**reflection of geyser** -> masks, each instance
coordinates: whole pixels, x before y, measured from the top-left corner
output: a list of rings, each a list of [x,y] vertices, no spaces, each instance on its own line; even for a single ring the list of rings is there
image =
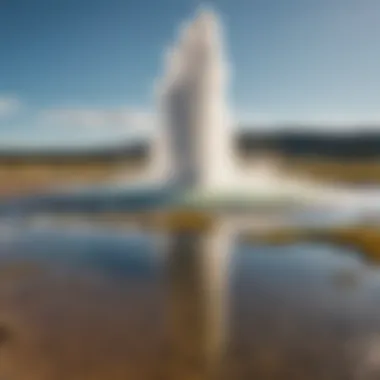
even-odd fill
[[[227,228],[221,223],[216,223],[215,228],[207,234],[185,233],[180,233],[171,237],[171,246],[169,250],[169,267],[170,319],[171,347],[173,351],[174,378],[192,375],[199,379],[216,377],[226,345],[228,322],[227,314],[228,298],[228,271],[232,237]]]

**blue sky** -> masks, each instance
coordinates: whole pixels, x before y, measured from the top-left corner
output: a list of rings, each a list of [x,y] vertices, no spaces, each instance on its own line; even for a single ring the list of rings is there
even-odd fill
[[[153,85],[163,68],[163,51],[174,39],[180,23],[192,16],[201,2],[196,0],[5,0],[0,3],[0,134],[3,142],[34,141],[41,143],[61,140],[73,143],[80,141],[111,140],[126,136],[152,123],[154,108]],[[380,0],[216,0],[209,2],[220,14],[225,24],[229,56],[233,66],[233,79],[230,96],[235,120],[253,123],[300,120],[349,124],[358,121],[380,121],[380,22]]]

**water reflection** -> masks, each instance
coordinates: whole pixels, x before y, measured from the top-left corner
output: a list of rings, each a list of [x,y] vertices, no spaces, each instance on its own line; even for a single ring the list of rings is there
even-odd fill
[[[229,276],[233,237],[228,225],[219,222],[208,234],[190,233],[180,233],[171,237],[171,248],[169,252],[169,282],[171,318],[170,323],[172,334],[173,349],[176,354],[174,362],[175,378],[181,378],[192,373],[196,378],[205,379],[214,378],[218,375],[227,344],[228,322]]]
[[[0,375],[10,379],[123,379],[128,378],[153,379],[164,372],[164,311],[165,296],[162,277],[162,266],[151,240],[114,236],[62,233],[49,233],[30,233],[9,240],[2,246],[0,284],[0,324],[9,332],[9,337],[0,350]]]
[[[177,233],[168,238],[112,232],[101,228],[83,231],[28,230],[1,238],[0,263],[0,375],[9,379],[143,379],[262,379],[266,380],[315,379],[371,379],[379,376],[380,288],[380,271],[363,260],[356,251],[323,242],[301,242],[274,246],[240,240],[229,224],[221,223],[207,234]]]

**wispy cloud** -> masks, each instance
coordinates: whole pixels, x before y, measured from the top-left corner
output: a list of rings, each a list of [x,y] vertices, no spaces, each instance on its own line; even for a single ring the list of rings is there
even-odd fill
[[[146,110],[142,109],[125,108],[120,108],[62,108],[43,110],[37,115],[39,123],[45,127],[71,129],[72,128],[86,130],[90,129],[93,133],[97,129],[108,131],[111,133],[116,132],[130,132],[133,128],[140,131],[150,129],[153,124],[153,117],[152,113]]]
[[[145,108],[122,107],[91,107],[55,108],[35,109],[22,107],[21,102],[15,98],[0,97],[0,127],[3,144],[10,140],[14,145],[14,141],[28,141],[32,144],[36,143],[40,144],[65,145],[103,143],[139,138],[149,136],[155,125],[155,118],[152,112]]]
[[[0,95],[0,118],[4,118],[13,115],[18,112],[21,108],[21,102],[18,98],[14,97],[6,96],[1,96],[1,93]]]

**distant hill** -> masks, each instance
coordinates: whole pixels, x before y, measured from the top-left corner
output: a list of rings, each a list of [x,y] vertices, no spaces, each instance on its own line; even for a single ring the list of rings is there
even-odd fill
[[[250,154],[258,151],[271,151],[286,156],[309,156],[333,159],[371,159],[376,157],[380,157],[380,125],[379,132],[351,132],[339,133],[316,131],[309,132],[295,131],[266,132],[260,131],[250,131],[246,129],[239,134],[236,141],[238,150],[244,154]]]
[[[33,164],[49,162],[49,164],[60,163],[64,162],[68,164],[92,162],[102,162],[131,160],[131,161],[143,159],[149,155],[149,147],[146,143],[140,142],[132,144],[120,144],[108,146],[82,147],[84,148],[53,148],[49,147],[39,148],[14,148],[0,147],[0,163],[16,163],[27,162]]]
[[[301,128],[294,130],[273,131],[255,130],[244,127],[236,136],[235,143],[236,151],[244,156],[264,152],[271,152],[286,156],[308,156],[332,159],[368,159],[380,157],[380,125],[379,132],[350,132],[340,133],[317,131],[302,132]],[[64,162],[70,164],[89,162],[111,162],[128,160],[133,161],[146,159],[149,155],[149,142],[139,141],[134,143],[120,143],[104,147],[62,148],[14,148],[0,147],[0,163],[16,163],[21,162],[38,163],[47,161],[51,164]]]

